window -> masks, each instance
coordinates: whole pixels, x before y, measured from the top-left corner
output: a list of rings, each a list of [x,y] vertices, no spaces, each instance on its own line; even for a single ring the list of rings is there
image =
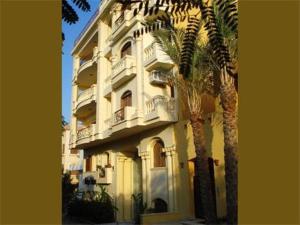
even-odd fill
[[[86,159],[86,172],[88,172],[92,170],[92,156],[88,156]]]
[[[121,52],[121,58],[122,58],[127,55],[131,55],[132,53],[131,46],[131,42],[128,42],[122,47]]]
[[[154,167],[165,167],[165,154],[162,150],[164,146],[163,142],[161,141],[157,141],[154,146],[153,151],[153,157],[154,163]]]
[[[132,95],[131,91],[126,91],[121,97],[121,108],[123,108],[127,106],[132,106]]]

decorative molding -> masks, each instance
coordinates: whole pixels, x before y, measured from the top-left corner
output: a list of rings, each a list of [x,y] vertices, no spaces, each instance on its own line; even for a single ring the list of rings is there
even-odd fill
[[[163,148],[162,149],[163,152],[169,153],[173,155],[174,154],[176,150],[176,146],[174,145],[171,146]]]

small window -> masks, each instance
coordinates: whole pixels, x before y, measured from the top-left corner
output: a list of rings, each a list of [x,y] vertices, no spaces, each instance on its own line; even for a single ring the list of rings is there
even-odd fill
[[[165,167],[165,154],[162,150],[164,146],[162,141],[157,141],[154,146],[153,152],[154,166],[155,167]]]
[[[132,53],[131,42],[128,42],[122,47],[121,52],[121,58],[122,58],[127,55],[131,55]]]

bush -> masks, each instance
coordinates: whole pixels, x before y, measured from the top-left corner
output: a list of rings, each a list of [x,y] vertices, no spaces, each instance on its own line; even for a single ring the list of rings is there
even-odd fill
[[[68,206],[72,198],[73,199],[74,197],[76,188],[78,187],[76,186],[78,185],[70,183],[72,182],[70,173],[66,173],[62,175],[62,205],[63,213],[65,213],[66,209]]]
[[[115,211],[117,210],[113,203],[112,199],[102,186],[100,192],[84,192],[81,199],[75,198],[70,203],[68,210],[68,214],[71,216],[77,217],[88,220],[95,223],[109,223],[115,221]]]

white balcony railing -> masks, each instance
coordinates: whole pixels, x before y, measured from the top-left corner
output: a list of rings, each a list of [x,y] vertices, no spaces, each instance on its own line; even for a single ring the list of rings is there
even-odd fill
[[[163,96],[158,95],[154,97],[150,100],[146,102],[146,113],[149,113],[155,111],[157,107],[159,104],[163,105],[167,105],[168,99],[164,96]]]
[[[93,84],[90,88],[85,90],[78,94],[77,99],[77,109],[86,104],[90,101],[88,100],[92,100],[96,98],[96,84]]]
[[[168,113],[174,113],[175,109],[176,109],[175,104],[176,103],[174,98],[168,98],[164,96],[158,95],[157,95],[150,100],[146,102],[146,112],[147,114],[153,112],[157,111],[158,107],[160,106]]]
[[[120,27],[125,20],[125,15],[124,10],[118,18],[113,25],[112,30],[113,33]]]
[[[134,57],[130,55],[127,55],[122,58],[115,64],[112,67],[112,79],[113,79],[118,75],[124,71],[125,71],[125,74],[130,74],[135,73],[135,70],[133,70],[135,67],[135,57]]]
[[[89,138],[93,136],[95,134],[95,130],[96,124],[91,124],[90,126],[82,128],[77,131],[77,141],[85,138]]]
[[[144,49],[144,64],[146,67],[153,66],[154,63],[158,63],[159,65],[167,68],[171,68],[173,64],[173,63],[169,56],[164,52],[162,50],[158,44],[154,42]]]

